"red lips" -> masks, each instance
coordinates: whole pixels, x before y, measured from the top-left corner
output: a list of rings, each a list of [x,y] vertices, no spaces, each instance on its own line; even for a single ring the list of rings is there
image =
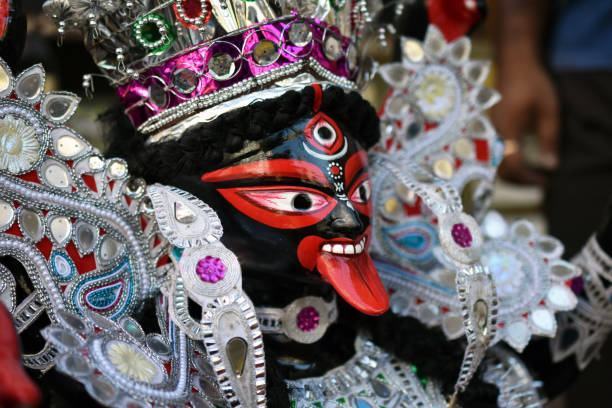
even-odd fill
[[[388,295],[368,252],[367,248],[369,244],[370,227],[365,234],[357,240],[342,238],[327,240],[317,236],[308,236],[301,241],[298,247],[298,258],[301,264],[308,270],[312,270],[316,267],[323,279],[331,284],[340,295],[351,305],[363,313],[371,315],[379,315],[387,311],[389,304]],[[333,245],[339,244],[345,247],[350,244],[357,246],[362,242],[365,236],[365,247],[360,254],[336,254],[321,250],[325,244]]]

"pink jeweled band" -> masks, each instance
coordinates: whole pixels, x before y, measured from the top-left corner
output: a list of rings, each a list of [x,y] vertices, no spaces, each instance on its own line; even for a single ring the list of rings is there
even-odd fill
[[[294,17],[286,17],[275,21],[265,23],[203,43],[195,49],[174,57],[160,65],[140,73],[139,77],[118,88],[119,96],[132,122],[141,132],[148,134],[189,115],[258,88],[267,88],[278,80],[293,77],[304,72],[309,72],[319,79],[347,88],[355,88],[352,80],[356,77],[357,49],[348,38],[341,36],[336,28],[314,20]]]

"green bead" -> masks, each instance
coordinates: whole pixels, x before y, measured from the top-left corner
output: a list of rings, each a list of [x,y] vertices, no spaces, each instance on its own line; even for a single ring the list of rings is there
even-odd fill
[[[143,39],[150,43],[154,43],[162,38],[162,35],[159,30],[157,26],[154,22],[147,22],[141,26],[142,36]]]
[[[176,35],[171,24],[163,17],[161,15],[153,13],[145,16],[137,20],[133,25],[133,33],[134,37],[138,43],[152,54],[161,54],[169,48],[176,39]],[[165,30],[165,34],[160,33],[160,26],[163,26]],[[161,45],[156,44],[162,39]]]

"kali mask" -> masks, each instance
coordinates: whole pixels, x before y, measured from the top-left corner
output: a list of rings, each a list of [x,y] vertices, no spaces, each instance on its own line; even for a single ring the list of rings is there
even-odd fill
[[[141,165],[159,181],[165,182],[164,178],[205,200],[219,214],[225,230],[224,243],[237,254],[245,272],[273,274],[273,278],[316,282],[319,277],[331,284],[348,303],[364,313],[375,315],[386,312],[389,299],[367,250],[370,244],[371,188],[368,171],[366,150],[378,137],[376,113],[358,94],[346,94],[336,87],[323,91],[316,84],[299,93],[291,92],[277,99],[264,101],[228,114],[212,122],[195,126],[187,130],[179,141],[147,146],[153,152]],[[181,166],[173,171],[169,165]]]

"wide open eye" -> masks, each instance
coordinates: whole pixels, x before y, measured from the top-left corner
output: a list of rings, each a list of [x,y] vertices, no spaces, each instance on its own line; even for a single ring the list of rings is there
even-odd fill
[[[253,219],[263,224],[282,229],[296,229],[316,224],[325,218],[333,209],[337,201],[326,194],[311,188],[290,186],[263,186],[259,187],[231,188],[218,190],[236,209]]]
[[[307,144],[305,146],[308,148],[314,148],[317,153],[326,155],[328,156],[338,154],[345,146],[344,136],[336,123],[329,117],[320,111],[307,123],[304,129],[304,134],[306,137]]]
[[[367,216],[371,216],[372,212],[372,204],[371,199],[372,193],[370,180],[369,175],[366,173],[361,175],[351,188],[349,192],[348,196],[350,200],[356,208],[359,211]]]
[[[335,130],[333,126],[327,122],[322,120],[314,126],[312,133],[316,141],[323,146],[328,149],[332,147],[336,141],[338,137]]]
[[[262,207],[275,211],[300,214],[318,211],[327,205],[329,201],[327,197],[319,193],[314,193],[309,191],[291,190],[263,190],[261,191],[246,191],[241,194],[256,204]]]
[[[364,204],[370,201],[371,195],[371,183],[369,177],[360,183],[353,191],[349,199],[355,203],[362,203]]]

